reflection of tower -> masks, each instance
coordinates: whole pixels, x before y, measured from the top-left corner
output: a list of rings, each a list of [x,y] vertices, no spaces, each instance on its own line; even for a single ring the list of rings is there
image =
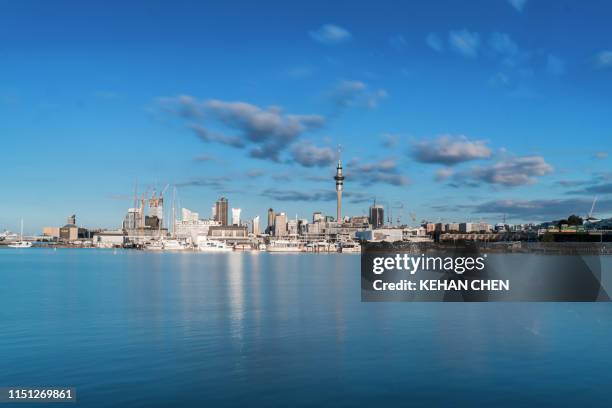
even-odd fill
[[[339,150],[339,157],[336,174],[334,178],[336,182],[337,202],[337,222],[342,222],[342,198],[343,182],[345,177],[343,175],[343,170],[340,155],[340,148]]]

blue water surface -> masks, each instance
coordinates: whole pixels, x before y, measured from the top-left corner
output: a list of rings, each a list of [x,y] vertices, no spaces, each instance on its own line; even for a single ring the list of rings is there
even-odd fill
[[[130,250],[48,249],[0,249],[0,386],[76,386],[78,406],[94,407],[251,406],[327,406],[331,407],[426,406],[610,406],[612,402],[612,303],[361,303],[359,256],[351,255],[239,253],[154,253]]]

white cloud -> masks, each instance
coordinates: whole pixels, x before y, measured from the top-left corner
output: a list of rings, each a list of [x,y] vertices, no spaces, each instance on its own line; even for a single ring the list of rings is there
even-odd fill
[[[508,3],[517,10],[517,11],[522,12],[527,2],[527,0],[508,0]]]
[[[599,52],[596,56],[596,63],[597,67],[602,68],[612,68],[612,51],[606,50]]]
[[[187,121],[186,126],[194,132],[202,141],[220,143],[239,148],[249,148],[249,154],[253,157],[279,161],[279,156],[285,148],[294,142],[302,135],[308,131],[320,128],[325,124],[325,118],[319,115],[303,115],[287,114],[279,107],[262,108],[252,104],[238,101],[230,102],[212,99],[200,101],[191,96],[183,95],[177,97],[159,98],[161,109]],[[204,126],[203,122],[207,123],[212,122],[217,126],[223,127],[235,134],[228,135],[223,132],[209,129],[208,125]]]
[[[352,36],[349,31],[339,26],[332,24],[325,24],[318,29],[309,33],[312,39],[323,44],[330,45],[335,45],[339,44],[344,43],[350,40]]]
[[[492,184],[497,184],[510,187],[522,185],[533,184],[537,181],[536,177],[543,176],[552,172],[554,168],[545,161],[543,157],[539,156],[522,156],[507,159],[488,167],[475,167],[468,172],[464,172],[457,176]]]
[[[441,135],[435,139],[423,140],[413,145],[412,154],[417,161],[424,163],[434,163],[448,165],[454,165],[463,162],[480,159],[485,159],[491,157],[491,150],[486,146],[486,142],[482,140],[470,140],[464,136]]]
[[[597,151],[599,152],[595,152],[593,156],[595,158],[601,160],[607,159],[609,155],[607,151]]]
[[[436,171],[435,180],[439,182],[445,181],[446,180],[454,174],[454,173],[453,169],[446,167],[440,169]]]
[[[296,143],[291,149],[292,158],[298,163],[305,167],[323,167],[328,166],[336,160],[337,155],[335,151],[329,147],[318,147],[308,141],[300,143]]]
[[[376,108],[381,100],[387,97],[387,92],[383,89],[371,90],[368,85],[360,81],[341,81],[334,89],[331,93],[331,99],[338,108],[345,108],[351,106],[364,106],[368,108]]]
[[[449,31],[449,43],[452,49],[456,52],[464,56],[472,58],[478,56],[478,49],[480,45],[480,38],[479,34],[475,32],[471,32],[465,29],[461,30]]]
[[[431,34],[428,34],[425,40],[427,45],[432,49],[435,51],[439,52],[443,51],[444,47],[443,43],[439,36],[438,35],[434,33],[429,33]]]
[[[385,159],[370,163],[363,163],[356,159],[352,159],[345,168],[345,172],[347,175],[347,179],[352,179],[364,186],[369,186],[375,184],[387,184],[395,186],[402,186],[410,184],[409,178],[401,174],[395,160],[391,159]]]

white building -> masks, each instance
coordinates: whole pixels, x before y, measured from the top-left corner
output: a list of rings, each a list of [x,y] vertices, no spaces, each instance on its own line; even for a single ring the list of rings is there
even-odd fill
[[[240,224],[241,213],[241,209],[239,208],[232,208],[232,225],[236,225],[239,226]]]
[[[190,211],[189,209],[184,208],[183,207],[181,211],[182,215],[182,220],[185,221],[198,221],[199,219],[199,213]]]
[[[260,235],[260,218],[261,217],[257,216],[252,220],[252,231],[253,235],[258,236]]]
[[[96,247],[103,248],[111,248],[122,247],[126,242],[126,235],[123,230],[118,230],[116,231],[105,231],[99,232],[94,234],[93,239],[93,243]]]
[[[197,212],[193,212],[183,207],[182,212],[182,219],[175,222],[175,233],[178,238],[190,238],[194,243],[198,235],[208,235],[209,228],[212,226],[220,226],[219,222],[212,219],[199,219],[199,215]]]

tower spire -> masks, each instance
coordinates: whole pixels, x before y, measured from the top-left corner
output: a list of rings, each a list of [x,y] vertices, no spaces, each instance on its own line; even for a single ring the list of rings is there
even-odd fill
[[[336,182],[337,202],[337,222],[340,223],[342,222],[342,198],[343,182],[345,177],[343,175],[343,171],[341,159],[341,145],[338,145],[338,162],[336,172],[334,178]]]

